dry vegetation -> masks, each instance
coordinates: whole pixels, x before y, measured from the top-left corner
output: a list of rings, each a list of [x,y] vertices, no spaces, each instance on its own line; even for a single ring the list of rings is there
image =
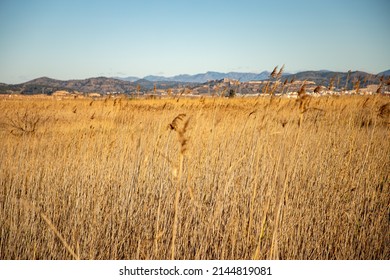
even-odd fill
[[[389,183],[390,155],[389,127],[390,99],[384,96],[327,97],[311,98],[302,94],[298,100],[272,98],[234,99],[209,98],[196,100],[175,99],[169,100],[54,100],[44,99],[0,100],[0,259],[293,259],[390,259],[389,213],[390,195]]]

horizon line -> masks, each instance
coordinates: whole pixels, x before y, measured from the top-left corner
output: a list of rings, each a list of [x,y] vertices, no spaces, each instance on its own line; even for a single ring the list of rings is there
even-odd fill
[[[166,76],[163,74],[149,74],[141,77],[132,75],[116,75],[112,76],[108,75],[102,75],[90,76],[82,78],[70,78],[66,79],[60,78],[53,78],[49,76],[45,75],[30,79],[23,81],[25,82],[13,83],[9,83],[0,81],[0,83],[10,85],[16,85],[26,83],[37,79],[46,78],[61,81],[79,80],[83,80],[97,78],[112,78],[116,79],[117,78],[121,79],[130,78],[144,79],[149,76],[159,77],[166,78],[173,78],[179,76],[186,76],[184,75],[191,76],[200,75],[210,73],[214,73],[227,74],[231,73],[254,74],[261,74],[265,72],[271,73],[271,71],[265,70],[258,72],[242,71],[244,72],[236,71],[222,72],[218,71],[210,70],[209,71],[196,73],[194,74],[183,73],[172,75]],[[381,71],[377,73],[373,73],[357,69],[353,70],[352,69],[344,71],[336,70],[323,69],[315,70],[304,70],[292,71],[284,72],[284,74],[292,75],[304,72],[334,72],[339,73],[358,72],[364,72],[368,74],[375,75],[380,74],[384,72],[390,71],[390,66],[389,69]],[[278,67],[280,66],[275,66]]]

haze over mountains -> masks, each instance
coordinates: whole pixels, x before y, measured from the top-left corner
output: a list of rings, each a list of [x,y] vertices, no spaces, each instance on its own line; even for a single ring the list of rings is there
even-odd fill
[[[104,77],[100,77],[77,80],[69,80],[63,81],[44,77],[32,80],[21,84],[11,85],[0,83],[0,94],[20,93],[25,94],[51,94],[58,90],[65,90],[71,92],[79,92],[86,93],[95,92],[104,94],[109,92],[114,93],[131,93],[139,89],[146,90],[154,89],[155,85],[158,89],[164,89],[182,87],[189,87],[193,88],[202,84],[212,81],[220,81],[225,78],[237,80],[243,83],[250,81],[258,81],[270,79],[270,72],[264,71],[260,73],[247,73],[233,72],[225,73],[208,71],[209,72],[192,75],[184,74],[171,77],[157,76],[150,75],[140,79],[136,77],[128,77],[122,78],[116,77],[110,78]],[[382,76],[389,77],[390,69],[377,74],[372,74],[360,71],[344,72],[337,72],[326,70],[320,71],[306,71],[293,74],[286,73],[282,76],[281,80],[291,79],[303,81],[313,81],[316,85],[328,86],[331,81],[336,87],[349,89],[353,88],[353,83],[358,80],[362,82],[362,85],[375,84],[380,84]]]

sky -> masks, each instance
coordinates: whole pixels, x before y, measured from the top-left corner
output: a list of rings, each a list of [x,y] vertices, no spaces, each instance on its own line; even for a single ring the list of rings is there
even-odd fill
[[[0,0],[0,82],[12,84],[20,83],[43,76],[63,80],[103,76],[114,77],[157,75],[167,76],[202,73],[209,71],[228,72],[249,72],[258,73],[285,64],[285,71],[292,73],[305,70],[328,70],[339,71],[358,70],[375,73],[390,69],[390,0],[298,0],[294,1],[230,0],[177,0],[170,1],[136,0],[63,0]]]

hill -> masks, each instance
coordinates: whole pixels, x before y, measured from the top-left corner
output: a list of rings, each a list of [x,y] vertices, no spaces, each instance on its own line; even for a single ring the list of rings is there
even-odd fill
[[[380,83],[378,75],[376,75],[360,71],[340,72],[336,72],[323,70],[321,71],[307,71],[301,72],[294,74],[287,75],[281,80],[289,79],[313,81],[318,85],[320,85],[328,87],[332,82],[335,89],[352,89],[355,83],[359,80],[360,82],[360,87],[364,87],[369,84],[378,84]]]
[[[129,93],[135,90],[136,86],[132,82],[123,81],[111,78],[101,77],[91,78],[79,80],[66,80],[66,81],[51,79],[52,78],[43,77],[36,79],[15,86],[20,89],[20,93],[27,94],[38,94],[36,93],[51,94],[58,90],[66,90],[72,92],[76,91],[85,93],[92,92],[102,93],[113,92]]]
[[[379,76],[383,76],[381,75],[386,76],[390,76],[390,69],[379,73],[378,74]]]
[[[92,92],[104,94],[109,93],[122,93],[129,94],[138,90],[139,86],[141,91],[150,90],[156,85],[159,89],[163,89],[184,86],[190,86],[195,85],[191,83],[171,81],[157,82],[153,82],[148,80],[142,79],[132,82],[113,78],[101,77],[92,78],[77,80],[57,80],[46,77],[42,77],[21,84],[11,85],[0,83],[0,93],[42,94],[51,94],[59,90],[65,90],[71,92],[91,93]]]

